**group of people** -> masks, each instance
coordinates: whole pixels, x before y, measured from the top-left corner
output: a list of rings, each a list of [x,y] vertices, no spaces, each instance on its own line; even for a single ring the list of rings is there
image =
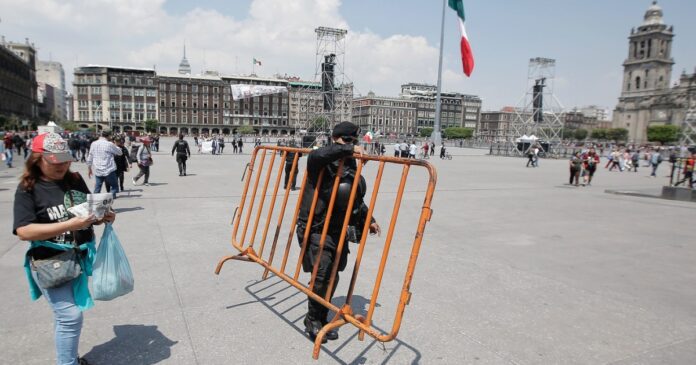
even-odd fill
[[[573,154],[570,159],[570,174],[569,183],[570,185],[579,186],[579,180],[581,176],[583,180],[582,186],[590,186],[597,167],[600,161],[600,157],[596,152],[594,148],[591,148],[584,152],[577,152]]]
[[[204,147],[204,143],[210,143],[211,154],[216,155],[223,154],[226,144],[225,137],[222,135],[214,135],[210,136],[194,136],[194,143],[197,147],[199,154],[208,152],[206,148]],[[244,143],[241,137],[233,138],[228,142],[232,144],[233,153],[238,154],[243,153],[243,147]]]
[[[32,135],[25,133],[15,133],[7,132],[3,137],[2,148],[3,158],[7,167],[12,169],[15,153],[19,156],[23,156],[24,160],[28,157],[28,152],[31,148],[32,142]]]
[[[422,145],[418,146],[414,140],[408,143],[405,139],[404,141],[395,143],[394,146],[394,157],[409,158],[414,158],[412,159],[421,158],[428,159],[435,154],[435,143],[426,141]],[[446,148],[443,144],[440,148],[440,158],[443,159],[446,157]]]
[[[659,166],[663,161],[662,154],[659,147],[654,148],[650,147],[648,148],[639,148],[635,149],[627,148],[615,148],[610,151],[607,156],[607,163],[605,167],[612,171],[616,169],[621,172],[626,171],[630,171],[637,172],[640,165],[640,160],[645,161],[646,165],[644,167],[652,167],[651,176],[656,177],[657,170]],[[670,154],[671,158],[676,158],[676,152],[672,149]]]

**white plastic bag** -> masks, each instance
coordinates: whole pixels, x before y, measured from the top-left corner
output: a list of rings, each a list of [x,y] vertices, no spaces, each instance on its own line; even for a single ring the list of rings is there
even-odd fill
[[[125,253],[118,238],[115,233],[111,224],[106,224],[96,255],[93,267],[93,289],[92,291],[93,299],[97,300],[108,301],[131,292],[134,287],[134,280],[130,266]]]

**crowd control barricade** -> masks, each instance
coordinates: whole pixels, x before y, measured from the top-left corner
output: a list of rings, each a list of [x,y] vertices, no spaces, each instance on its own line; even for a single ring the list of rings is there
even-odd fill
[[[411,296],[410,287],[421,246],[425,227],[432,215],[431,205],[437,178],[435,168],[426,161],[364,154],[353,154],[357,164],[355,177],[352,185],[335,257],[339,257],[348,244],[346,234],[359,184],[359,179],[366,163],[371,160],[370,169],[377,169],[374,180],[366,178],[367,185],[373,190],[363,198],[368,208],[364,226],[355,228],[362,231],[354,258],[349,255],[345,273],[350,275],[345,303],[340,307],[330,302],[340,259],[334,260],[326,296],[320,297],[312,291],[317,274],[319,261],[327,235],[332,212],[337,199],[340,171],[343,167],[343,161],[339,161],[337,177],[333,180],[320,171],[314,191],[304,190],[308,178],[306,170],[298,177],[299,189],[295,193],[291,188],[292,178],[287,179],[287,186],[281,177],[288,171],[291,177],[298,173],[300,155],[308,155],[312,149],[275,146],[257,146],[243,176],[244,185],[239,204],[234,211],[231,243],[237,254],[223,257],[218,263],[214,273],[219,274],[222,267],[228,260],[239,260],[257,263],[264,268],[262,278],[267,279],[270,272],[333,312],[333,318],[324,326],[315,339],[313,357],[318,358],[322,340],[328,331],[347,324],[355,326],[359,331],[358,338],[363,341],[365,333],[381,342],[394,340],[400,329],[405,306],[409,304]],[[402,247],[410,243],[410,254],[404,256],[407,262],[403,282],[396,282],[401,288],[398,298],[381,298],[382,301],[398,300],[395,306],[395,315],[389,332],[379,331],[372,321],[384,277],[406,184],[410,169],[425,169],[419,172],[428,185],[419,188],[417,194],[424,193],[412,242],[399,242]],[[331,184],[331,194],[321,235],[319,251],[308,283],[300,278],[303,257],[308,248],[310,229],[306,228],[300,246],[295,230],[304,194],[313,194],[307,227],[312,227],[312,220],[319,195],[319,187],[324,184]],[[380,217],[384,242],[380,256],[363,256],[368,239],[370,225],[386,166],[402,170],[400,180],[390,179],[389,184],[397,182],[391,217]],[[354,313],[351,305],[362,262],[375,266],[376,277],[369,278],[372,288],[368,307],[364,315]],[[301,247],[296,258],[290,255],[292,244]],[[294,199],[295,204],[287,204]],[[375,248],[372,252],[381,252]]]

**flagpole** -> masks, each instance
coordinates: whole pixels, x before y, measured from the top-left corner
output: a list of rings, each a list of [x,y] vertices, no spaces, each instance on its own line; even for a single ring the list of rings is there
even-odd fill
[[[437,87],[435,115],[435,120],[433,128],[432,137],[433,142],[436,146],[441,144],[440,126],[441,118],[440,119],[441,111],[441,89],[442,67],[443,52],[444,42],[444,33],[445,13],[447,0],[443,0],[443,5],[441,27],[440,47],[439,54],[439,59],[438,74]]]

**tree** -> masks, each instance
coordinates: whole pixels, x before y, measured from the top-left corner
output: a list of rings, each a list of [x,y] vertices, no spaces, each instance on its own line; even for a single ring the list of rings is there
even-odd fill
[[[429,137],[432,135],[433,129],[434,128],[429,127],[425,127],[420,130],[419,133],[421,137]]]
[[[605,140],[609,137],[607,137],[608,133],[608,130],[603,128],[596,128],[598,129],[593,129],[591,132],[591,138],[598,140]]]
[[[586,129],[578,128],[580,129],[576,129],[573,134],[575,139],[581,141],[586,139],[588,135],[588,131]]]
[[[149,119],[145,121],[145,130],[148,132],[157,132],[158,128],[158,124],[159,124],[158,120],[154,119]]]
[[[648,141],[653,142],[658,142],[662,144],[673,142],[677,141],[679,139],[680,129],[678,126],[670,125],[656,125],[647,127],[647,137]]]
[[[252,126],[246,125],[244,125],[237,129],[237,133],[241,135],[255,134],[254,133],[254,129]]]
[[[71,121],[66,121],[68,120],[57,123],[61,126],[60,127],[67,131],[74,132],[75,132],[81,129],[79,127],[75,122]]]
[[[607,131],[607,136],[606,136],[608,140],[612,140],[618,142],[622,141],[626,141],[628,137],[628,130],[624,128],[612,128],[608,130]]]
[[[560,135],[558,135],[564,139],[569,139],[573,138],[575,129],[569,128],[567,127],[563,127],[561,130]]]
[[[449,139],[467,139],[472,137],[474,130],[471,128],[451,127],[444,130],[444,136]]]

